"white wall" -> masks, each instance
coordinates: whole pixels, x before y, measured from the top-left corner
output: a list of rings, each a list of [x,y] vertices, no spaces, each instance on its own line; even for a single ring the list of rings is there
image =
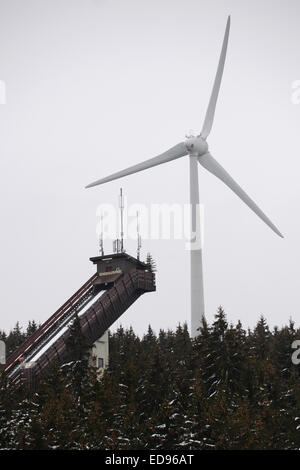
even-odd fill
[[[95,342],[91,350],[90,365],[91,365],[100,369],[99,370],[100,375],[103,373],[104,369],[108,366],[109,360],[109,341],[108,330],[107,330],[102,337]],[[99,364],[99,360],[104,363],[103,364]]]
[[[6,363],[6,346],[4,342],[5,341],[0,340],[0,364],[2,364],[2,365]]]

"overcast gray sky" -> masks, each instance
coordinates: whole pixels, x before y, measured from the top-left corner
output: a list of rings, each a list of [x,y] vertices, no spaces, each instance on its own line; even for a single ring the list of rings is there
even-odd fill
[[[1,309],[0,328],[8,331],[18,320],[25,325],[30,318],[42,322],[93,274],[94,268],[88,258],[98,253],[96,234],[96,209],[99,204],[117,201],[120,181],[87,190],[82,188],[91,181],[158,154],[182,140],[191,128],[200,132],[212,86],[228,13],[233,17],[227,60],[214,127],[209,139],[210,151],[253,198],[286,236],[282,241],[250,211],[239,199],[216,178],[199,168],[200,196],[205,208],[205,233],[204,256],[206,308],[208,321],[212,322],[217,306],[223,305],[231,322],[241,319],[245,327],[254,325],[262,313],[272,326],[286,324],[291,315],[299,325],[299,247],[300,233],[299,136],[300,106],[291,103],[292,83],[300,78],[300,2],[296,0],[0,0],[0,79],[6,82],[6,105],[0,105],[0,210],[1,218],[0,247]],[[149,241],[143,243],[143,257],[150,251],[158,264],[157,292],[142,296],[120,320],[141,335],[150,322],[156,332],[161,328],[174,328],[180,322],[189,321],[189,253],[184,249],[185,241]],[[124,179],[121,183],[130,203],[188,203],[188,157]],[[134,242],[126,248],[134,255]],[[107,242],[105,248],[108,253],[112,244]]]

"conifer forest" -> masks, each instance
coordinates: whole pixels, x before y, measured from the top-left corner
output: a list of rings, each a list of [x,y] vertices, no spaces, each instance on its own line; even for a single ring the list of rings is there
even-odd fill
[[[68,344],[74,360],[63,365],[54,364],[51,370],[41,381],[36,392],[12,387],[2,373],[0,392],[0,449],[22,449],[41,450],[45,449],[122,450],[247,450],[300,450],[300,366],[292,362],[292,343],[300,337],[300,332],[291,319],[288,326],[270,329],[265,319],[261,317],[253,330],[244,330],[240,322],[236,325],[229,324],[221,306],[212,324],[204,324],[196,339],[191,339],[186,325],[179,325],[175,331],[159,331],[156,335],[149,326],[147,333],[140,339],[131,328],[126,330],[121,327],[109,337],[110,354],[109,366],[99,380],[96,369],[88,365],[88,349],[77,318],[72,323]],[[10,333],[0,332],[0,338],[5,340],[9,354],[38,328],[32,320],[25,331],[17,324]]]

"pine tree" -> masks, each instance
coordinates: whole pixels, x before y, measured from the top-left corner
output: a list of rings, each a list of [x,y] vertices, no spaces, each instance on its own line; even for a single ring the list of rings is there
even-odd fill
[[[74,394],[74,396],[79,402],[83,397],[83,390],[88,380],[90,346],[86,338],[83,334],[81,328],[80,320],[77,313],[75,313],[73,321],[69,327],[69,334],[66,340],[66,342],[68,357],[72,360],[62,367],[70,381],[71,388]]]
[[[23,333],[20,325],[18,321],[12,331],[8,334],[6,341],[7,352],[7,356],[9,356],[13,352],[24,342],[26,338],[26,334]]]
[[[38,328],[39,327],[36,323],[35,320],[31,320],[33,321],[29,321],[27,326],[26,333],[26,338],[30,337]]]
[[[146,263],[147,265],[149,270],[152,272],[156,272],[157,270],[156,264],[151,254],[149,253],[147,254]]]

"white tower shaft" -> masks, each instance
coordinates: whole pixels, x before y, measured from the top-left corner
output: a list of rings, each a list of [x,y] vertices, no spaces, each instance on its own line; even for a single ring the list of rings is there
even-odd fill
[[[189,156],[190,182],[190,193],[191,215],[191,227],[192,237],[190,249],[191,288],[191,336],[194,337],[198,334],[197,330],[203,323],[203,319],[205,310],[204,303],[203,269],[202,260],[202,243],[201,238],[200,215],[199,193],[198,176],[198,164],[196,156]]]

